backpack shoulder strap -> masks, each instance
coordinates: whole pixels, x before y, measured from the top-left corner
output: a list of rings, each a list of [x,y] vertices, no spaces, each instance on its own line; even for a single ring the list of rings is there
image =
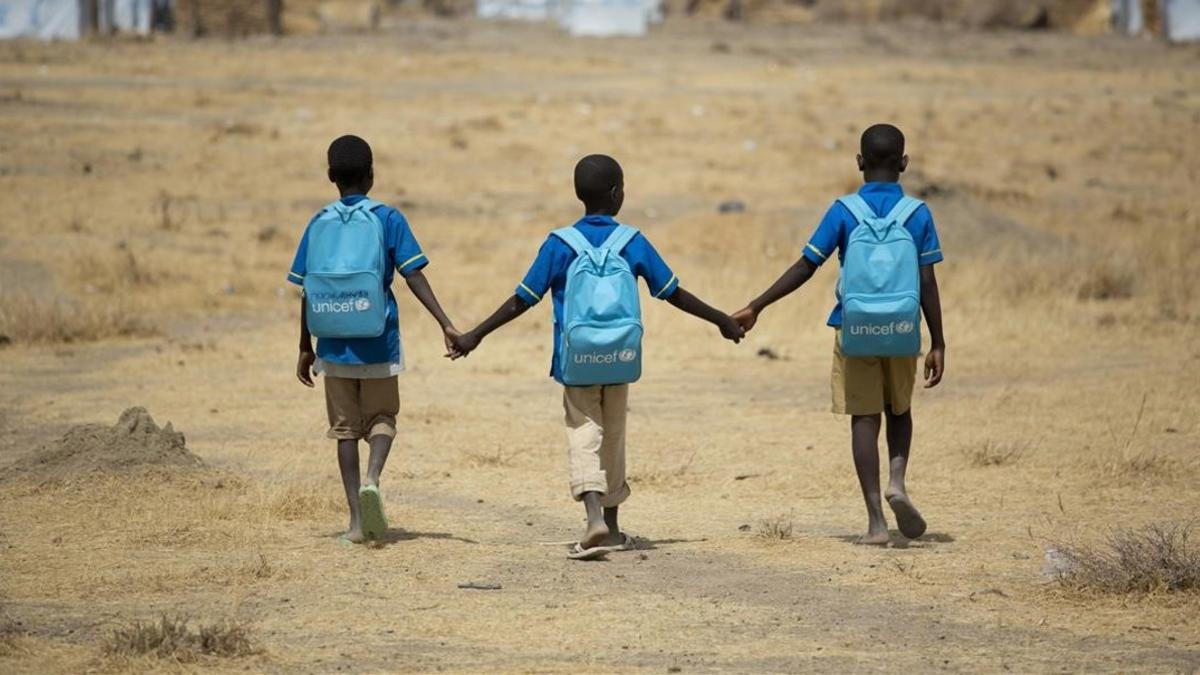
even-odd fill
[[[556,236],[565,242],[578,255],[583,255],[585,252],[593,249],[590,243],[574,226],[569,226],[554,230],[551,235]]]
[[[601,246],[600,248],[618,254],[636,237],[639,232],[636,228],[621,224],[615,229]]]
[[[851,193],[838,198],[838,202],[842,203],[850,212],[860,224],[872,219],[877,218],[876,214],[862,197],[856,193]]]
[[[913,197],[905,195],[892,209],[886,217],[887,222],[893,221],[903,226],[923,204],[923,201]]]

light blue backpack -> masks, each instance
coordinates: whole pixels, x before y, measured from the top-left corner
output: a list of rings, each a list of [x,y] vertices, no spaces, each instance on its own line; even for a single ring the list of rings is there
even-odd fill
[[[921,200],[904,196],[887,215],[879,217],[857,193],[838,198],[859,223],[850,233],[841,268],[837,293],[843,305],[840,349],[846,356],[865,357],[911,356],[920,352],[920,277],[917,246],[904,224],[922,204]]]
[[[320,212],[308,229],[306,268],[304,287],[307,303],[306,314],[310,334],[320,338],[376,338],[384,332],[387,307],[384,285],[386,254],[383,225],[371,210],[380,204],[364,198],[350,207],[337,200]]]
[[[635,228],[619,225],[602,245],[594,248],[573,225],[553,232],[576,252],[577,256],[567,270],[560,355],[560,371],[563,383],[570,386],[608,385],[630,383],[640,379],[642,357],[641,342],[643,331],[637,282],[628,262],[619,253],[639,233]]]

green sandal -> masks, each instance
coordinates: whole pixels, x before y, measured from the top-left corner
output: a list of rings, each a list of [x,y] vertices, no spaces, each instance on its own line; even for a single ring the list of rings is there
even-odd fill
[[[359,489],[359,494],[363,533],[368,540],[382,540],[388,531],[388,524],[383,507],[383,498],[379,486],[366,486]]]

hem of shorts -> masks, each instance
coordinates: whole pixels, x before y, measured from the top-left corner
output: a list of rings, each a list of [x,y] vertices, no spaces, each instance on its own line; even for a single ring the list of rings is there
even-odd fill
[[[361,440],[363,437],[362,433],[354,430],[340,430],[331,428],[327,431],[326,436],[327,438],[335,440]]]
[[[571,483],[571,492],[572,496],[575,501],[581,501],[583,493],[592,492],[599,493],[602,497],[607,495],[607,485],[606,481],[586,481],[578,483]]]

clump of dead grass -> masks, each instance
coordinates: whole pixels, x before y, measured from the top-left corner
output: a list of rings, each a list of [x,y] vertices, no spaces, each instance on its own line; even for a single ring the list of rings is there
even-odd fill
[[[632,473],[628,478],[629,482],[649,486],[661,486],[679,483],[685,479],[690,471],[697,453],[693,453],[679,465],[671,468],[651,469]]]
[[[980,445],[963,449],[963,453],[972,465],[978,467],[985,467],[1009,465],[1019,462],[1034,445],[1033,441],[996,441],[989,438]]]
[[[27,632],[14,620],[4,615],[0,614],[0,657],[12,656],[25,653],[26,649],[22,643],[22,641]]]
[[[1134,295],[1137,277],[1135,273],[1128,265],[1124,265],[1111,261],[1101,261],[1094,264],[1084,270],[1082,277],[1077,288],[1077,298],[1081,300],[1097,300],[1101,301],[1127,299]]]
[[[182,662],[192,662],[203,656],[234,658],[256,654],[260,651],[253,643],[249,629],[245,624],[231,620],[194,624],[185,617],[163,615],[157,621],[145,622],[138,621],[112,631],[102,646],[107,656],[126,657],[150,656]]]
[[[1148,394],[1144,393],[1138,410],[1127,432],[1121,433],[1109,425],[1108,430],[1112,445],[1101,457],[1094,461],[1095,470],[1100,477],[1115,482],[1127,484],[1144,484],[1166,482],[1177,479],[1187,467],[1181,462],[1158,454],[1151,449],[1135,450],[1135,444],[1147,406]]]
[[[489,467],[493,468],[513,466],[514,459],[524,452],[524,450],[517,450],[505,453],[501,445],[496,445],[494,452],[478,451],[465,453],[465,458],[468,464],[475,468]]]
[[[288,521],[315,519],[340,512],[344,506],[334,493],[323,487],[313,484],[288,482],[270,486],[260,491],[258,502],[259,510],[273,518]]]
[[[771,541],[784,541],[792,539],[794,528],[793,516],[790,512],[786,514],[781,514],[760,520],[756,529],[756,534],[761,538]]]
[[[1194,523],[1180,523],[1152,524],[1141,528],[1115,531],[1098,545],[1056,544],[1056,548],[1063,561],[1055,579],[1070,590],[1120,594],[1200,591],[1200,547],[1192,537]]]
[[[14,341],[28,343],[72,343],[93,341],[113,337],[142,336],[154,334],[154,328],[119,298],[106,298],[88,302],[78,302],[59,295],[44,297],[23,293],[2,293],[0,297],[0,335],[5,335]]]

